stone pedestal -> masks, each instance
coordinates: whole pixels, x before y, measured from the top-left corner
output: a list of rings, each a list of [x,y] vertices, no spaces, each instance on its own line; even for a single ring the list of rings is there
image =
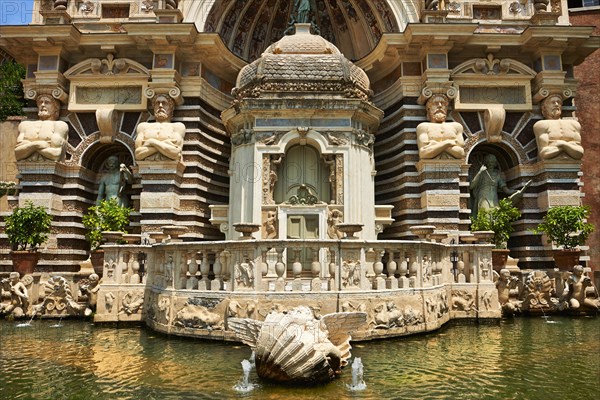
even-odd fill
[[[458,229],[456,221],[460,221],[461,198],[460,179],[464,161],[456,159],[427,159],[418,161],[417,166],[421,188],[421,209],[423,213],[423,218],[429,224],[435,225],[438,230],[445,230],[449,231]]]
[[[141,178],[140,210],[141,218],[140,223],[142,232],[148,232],[160,230],[160,226],[171,225],[176,225],[178,220],[177,215],[179,214],[181,206],[180,201],[180,188],[185,166],[182,162],[169,160],[167,161],[138,161],[138,172]]]
[[[579,188],[579,174],[582,164],[580,160],[558,160],[554,161],[543,161],[538,164],[539,168],[538,173],[544,176],[544,182],[553,181],[553,186],[546,185],[545,190],[539,193],[537,198],[539,209],[546,211],[550,208],[555,206],[574,205],[580,205],[581,194]]]
[[[537,184],[535,198],[524,198],[523,203],[524,208],[537,209],[537,215],[531,215],[527,218],[534,218],[536,222],[523,228],[534,229],[549,209],[557,206],[580,205],[581,201],[581,161],[565,157],[557,157],[556,159],[539,161],[535,166],[535,175],[534,180]],[[539,235],[524,236],[520,242],[520,246],[511,251],[511,256],[520,259],[521,268],[554,268],[554,263],[551,245],[546,242],[545,236]],[[531,252],[532,248],[536,249],[533,258]],[[526,197],[529,192],[525,192]]]
[[[19,206],[23,206],[30,201],[35,205],[45,207],[52,216],[52,232],[47,240],[39,250],[40,255],[38,269],[45,271],[65,271],[76,272],[80,270],[80,263],[88,258],[87,250],[88,246],[83,230],[72,224],[73,211],[83,212],[86,207],[90,204],[90,200],[83,197],[84,194],[72,188],[81,184],[80,174],[84,173],[80,167],[67,166],[59,162],[49,161],[36,162],[24,161],[18,161],[17,166],[20,178]]]

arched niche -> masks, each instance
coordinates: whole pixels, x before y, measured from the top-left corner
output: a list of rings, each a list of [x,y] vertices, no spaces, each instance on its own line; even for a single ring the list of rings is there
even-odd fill
[[[81,165],[86,168],[96,173],[101,173],[105,162],[109,157],[114,155],[118,157],[120,163],[123,163],[128,166],[133,165],[133,155],[129,147],[118,140],[109,144],[104,144],[97,141],[87,148],[83,154],[81,160]]]
[[[503,144],[493,144],[485,141],[478,144],[468,153],[468,163],[471,164],[469,175],[470,179],[474,174],[470,173],[476,166],[475,173],[481,167],[484,154],[493,154],[498,161],[500,168],[503,172],[508,171],[519,164],[519,160],[515,151],[508,146]]]
[[[315,196],[319,202],[329,203],[331,196],[331,190],[329,180],[329,169],[322,159],[318,150],[314,147],[310,145],[302,145],[296,144],[289,147],[286,151],[278,170],[278,179],[275,185],[274,192],[274,199],[276,204],[288,202],[294,196],[298,196],[303,190],[302,184],[307,189],[309,194]]]
[[[472,182],[474,177],[481,168],[483,164],[484,158],[487,154],[491,154],[495,156],[498,163],[499,170],[501,171],[500,175],[505,182],[507,181],[507,175],[511,170],[519,165],[519,160],[515,151],[507,145],[483,142],[475,146],[468,154],[468,164],[470,164],[468,181]],[[469,208],[474,211],[474,196],[472,190],[469,188]],[[498,198],[501,199],[509,196],[508,195],[499,191],[498,194]]]
[[[200,32],[217,32],[231,51],[247,61],[251,61],[257,58],[267,46],[281,38],[288,24],[295,0],[250,0],[246,1],[228,0],[199,0],[183,3],[184,22],[194,22]],[[396,1],[390,0],[312,0],[316,21],[322,36],[337,46],[348,59],[358,59],[369,53],[377,44],[382,34],[388,32],[402,32],[410,22],[419,22],[419,3],[415,0]]]
[[[93,194],[94,201],[96,200],[99,190],[99,185],[103,175],[107,171],[106,162],[110,156],[116,156],[120,164],[125,164],[131,170],[134,158],[130,148],[122,142],[117,140],[112,143],[108,144],[101,143],[97,141],[90,145],[82,155],[80,164],[84,167],[83,171],[87,171],[87,178],[83,183],[86,187],[86,192]],[[132,206],[133,204],[131,200],[134,195],[139,194],[139,189],[136,194],[133,189],[132,181],[126,184],[123,198],[125,206]]]

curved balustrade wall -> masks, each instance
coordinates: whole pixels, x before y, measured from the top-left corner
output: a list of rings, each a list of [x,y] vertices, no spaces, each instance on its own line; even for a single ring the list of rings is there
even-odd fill
[[[317,316],[340,311],[363,311],[368,313],[368,324],[352,336],[358,340],[402,335],[433,330],[454,318],[500,318],[497,290],[492,280],[491,245],[448,245],[423,241],[294,240],[183,242],[174,239],[150,245],[105,246],[104,278],[99,294],[96,321],[144,320],[152,329],[171,334],[229,340],[236,340],[227,326],[227,318],[238,317],[262,320],[272,310],[284,311],[300,305],[309,306]],[[452,263],[457,257],[464,262]]]

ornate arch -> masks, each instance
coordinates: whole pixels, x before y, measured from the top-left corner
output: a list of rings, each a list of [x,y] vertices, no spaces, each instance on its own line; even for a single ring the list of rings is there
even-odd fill
[[[503,171],[510,169],[523,163],[522,157],[520,156],[519,145],[514,139],[505,133],[503,133],[504,139],[501,143],[491,143],[486,141],[484,137],[477,136],[469,143],[465,143],[466,158],[471,165],[473,163],[472,156],[479,152],[487,152],[495,155],[498,160],[500,166]]]
[[[282,37],[288,23],[295,0],[250,0],[246,1],[224,0],[198,0],[184,3],[183,10],[185,22],[194,22],[200,32],[218,32],[227,46],[232,52],[249,61],[257,58],[268,45]],[[358,59],[369,53],[376,45],[382,34],[388,32],[402,32],[410,22],[419,22],[419,3],[415,0],[402,1],[384,0],[313,0],[315,16],[323,37],[335,44],[349,59]]]
[[[99,136],[99,131],[88,136],[79,145],[70,163],[72,163],[83,166],[92,171],[99,172],[105,160],[111,155],[119,155],[120,161],[129,165],[134,162],[134,155],[133,150],[135,145],[133,139],[129,136],[121,132],[116,135],[116,140],[110,144],[106,144],[100,143]]]

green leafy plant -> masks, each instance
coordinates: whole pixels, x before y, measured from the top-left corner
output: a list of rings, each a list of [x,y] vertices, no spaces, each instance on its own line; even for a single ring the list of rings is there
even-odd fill
[[[30,201],[23,207],[17,207],[10,215],[5,218],[5,231],[14,250],[25,251],[35,251],[40,245],[46,241],[51,230],[51,225],[52,217],[44,206],[36,206]]]
[[[560,206],[550,208],[547,213],[543,218],[543,222],[538,225],[533,233],[545,233],[548,238],[547,243],[554,243],[558,246],[562,247],[566,250],[573,249],[584,244],[589,236],[594,230],[594,225],[585,221],[590,216],[590,208],[586,206]]]
[[[133,209],[120,206],[115,198],[108,200],[102,200],[98,205],[90,207],[87,213],[83,216],[82,223],[87,229],[86,237],[90,243],[92,250],[96,250],[102,243],[102,236],[101,232],[106,231],[118,231],[125,232],[125,227],[129,225],[129,217]]]
[[[25,76],[25,71],[24,67],[14,61],[7,61],[0,64],[0,121],[4,121],[10,116],[23,115],[23,108],[25,104],[23,93],[23,87],[21,81]]]
[[[512,223],[520,218],[521,214],[519,210],[513,205],[510,199],[506,198],[499,201],[499,206],[491,209],[480,209],[476,218],[471,218],[472,222],[471,227],[471,231],[494,231],[494,236],[493,241],[496,248],[501,249],[505,249],[510,235],[514,230]]]

